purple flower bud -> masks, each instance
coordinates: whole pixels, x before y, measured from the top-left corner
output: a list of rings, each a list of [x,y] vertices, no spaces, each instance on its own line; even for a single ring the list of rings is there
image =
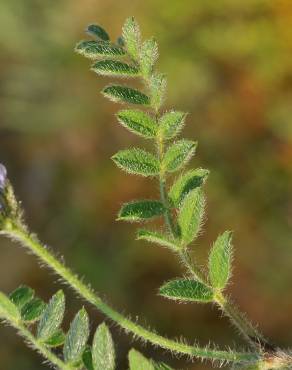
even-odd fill
[[[5,166],[4,165],[0,163],[0,190],[3,190],[4,189],[7,175],[7,171]]]

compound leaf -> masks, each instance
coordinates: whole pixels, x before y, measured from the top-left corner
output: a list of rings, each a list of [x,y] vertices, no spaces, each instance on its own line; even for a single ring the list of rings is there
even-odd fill
[[[33,298],[33,299],[25,304],[21,309],[21,316],[23,321],[27,322],[32,323],[40,319],[41,316],[46,306],[46,304],[39,298]]]
[[[171,111],[166,113],[160,118],[159,123],[159,135],[164,139],[171,139],[175,137],[182,129],[183,128],[186,116],[186,113],[181,112],[177,111]]]
[[[78,53],[90,59],[97,59],[103,56],[117,57],[122,56],[126,53],[125,52],[124,49],[119,46],[103,41],[95,41],[89,40],[91,41],[81,41],[76,45],[75,50]]]
[[[64,353],[64,358],[66,363],[75,363],[79,361],[82,357],[83,352],[84,352],[89,335],[89,322],[88,315],[85,309],[83,307],[76,315],[70,326],[70,328],[66,336],[63,353]]]
[[[20,316],[19,311],[17,307],[4,293],[0,292],[0,319],[3,315],[4,318],[8,316],[9,317],[13,318],[14,320],[18,320]]]
[[[137,233],[137,239],[140,240],[145,240],[151,243],[153,243],[169,248],[173,250],[177,250],[178,248],[174,240],[171,240],[168,236],[163,234],[156,231],[147,230],[143,229],[139,229]]]
[[[19,287],[15,290],[9,295],[10,300],[20,309],[28,302],[33,298],[34,294],[34,290],[29,287],[23,285]]]
[[[139,71],[137,67],[134,66],[120,61],[112,60],[102,60],[98,61],[92,65],[91,70],[100,75],[106,76],[127,77],[133,77],[137,76]]]
[[[139,352],[134,349],[131,349],[128,356],[129,358],[129,362],[130,370],[155,370],[154,363],[150,360],[149,360],[145,357]]]
[[[129,130],[134,133],[145,138],[155,138],[157,131],[157,126],[154,120],[147,114],[142,111],[138,110],[133,110],[127,109],[129,110],[122,110],[118,112],[117,116],[120,123]]]
[[[152,38],[152,39],[147,40],[142,44],[140,54],[140,65],[142,74],[146,77],[147,77],[152,73],[153,67],[158,58],[158,46],[156,41]]]
[[[105,323],[102,323],[97,329],[94,337],[92,350],[92,354],[93,364],[94,370],[115,370],[115,355],[114,344],[109,330]]]
[[[192,190],[196,188],[201,186],[206,180],[209,174],[209,171],[204,169],[199,168],[199,169],[190,170],[184,173],[174,182],[169,191],[168,196],[173,206],[178,207],[186,195]]]
[[[116,85],[111,85],[106,87],[102,90],[102,94],[109,99],[114,102],[122,103],[126,103],[140,105],[145,105],[145,106],[149,105],[150,101],[149,97],[143,93],[138,90],[126,86]]]
[[[65,341],[65,335],[62,329],[57,329],[56,332],[51,335],[51,337],[45,340],[44,343],[45,344],[49,347],[55,348],[63,345]]]
[[[43,341],[45,341],[51,337],[59,328],[63,320],[65,308],[65,299],[64,294],[62,290],[60,290],[53,296],[44,311],[41,317],[37,330],[37,338]]]
[[[109,35],[108,34],[101,26],[93,24],[92,24],[88,26],[86,30],[87,33],[92,36],[102,40],[105,41],[109,41],[110,39]]]
[[[182,246],[186,246],[192,242],[197,236],[201,226],[204,214],[205,202],[204,196],[202,190],[199,188],[193,190],[185,197],[180,209],[178,217],[178,222],[180,230],[180,234]]]
[[[136,148],[131,149],[123,150],[115,154],[112,158],[116,165],[125,171],[129,173],[135,174],[143,176],[154,176],[159,174],[159,162],[154,155],[143,150]]]
[[[225,231],[223,234],[219,235],[212,248],[209,257],[209,276],[211,283],[213,287],[220,290],[224,289],[230,277],[231,273],[232,246],[232,233],[229,231]]]
[[[123,205],[118,215],[118,220],[122,220],[135,222],[144,221],[156,217],[163,215],[165,211],[165,207],[160,201],[152,200],[144,200],[140,201],[134,201]]]
[[[202,303],[213,301],[213,293],[212,289],[198,281],[194,280],[182,279],[177,280],[172,280],[164,284],[159,290],[160,295],[170,299],[182,301],[189,301],[204,302]]]
[[[163,166],[167,172],[174,172],[178,170],[184,166],[190,159],[195,152],[197,144],[196,142],[189,140],[181,139],[183,140],[178,141],[170,146],[164,156],[163,161]]]
[[[134,17],[131,17],[126,20],[124,25],[123,28],[122,37],[124,41],[125,45],[125,46],[129,54],[133,59],[137,61],[139,57],[141,40],[141,34],[139,26],[137,22]]]

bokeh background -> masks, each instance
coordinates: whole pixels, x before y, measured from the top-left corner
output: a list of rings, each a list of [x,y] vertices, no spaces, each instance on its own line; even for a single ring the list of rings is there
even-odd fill
[[[199,148],[192,165],[209,168],[211,173],[206,189],[208,200],[208,217],[203,234],[195,247],[200,261],[205,262],[210,245],[218,233],[228,228],[235,231],[235,252],[233,282],[229,289],[235,301],[261,328],[264,333],[280,346],[292,345],[291,299],[292,277],[291,271],[292,259],[292,166],[292,4],[290,0],[220,0],[149,0],[145,1],[123,0],[46,1],[42,0],[0,0],[0,160],[7,165],[10,177],[26,211],[26,217],[31,228],[59,254],[64,256],[68,264],[88,281],[118,309],[140,319],[170,337],[184,336],[203,345],[212,341],[222,346],[243,346],[241,340],[216,309],[206,305],[178,305],[158,297],[155,292],[163,281],[181,274],[181,266],[166,250],[135,241],[135,226],[115,222],[115,216],[122,202],[142,196],[154,196],[158,190],[151,180],[130,177],[119,171],[109,159],[112,154],[140,141],[117,125],[113,113],[119,108],[100,96],[99,92],[106,82],[89,71],[89,62],[73,52],[75,42],[84,37],[83,30],[88,23],[95,22],[105,26],[114,38],[118,36],[125,17],[136,15],[146,37],[155,35],[159,42],[161,54],[159,68],[168,75],[169,88],[166,108],[175,108],[190,112],[184,136],[199,139]],[[61,286],[58,279],[45,269],[40,269],[35,259],[13,244],[0,239],[0,288],[7,293],[22,283],[32,285],[39,295],[46,299]],[[38,355],[29,350],[13,329],[0,326],[0,370],[46,370]],[[180,369],[210,369],[210,364],[193,363],[175,359],[165,352],[134,342],[117,328],[111,327],[117,347],[119,369],[127,369],[126,354],[131,345],[157,360],[162,360]],[[81,304],[67,288],[67,317],[65,328]],[[91,314],[93,327],[104,319],[100,314],[88,307]]]

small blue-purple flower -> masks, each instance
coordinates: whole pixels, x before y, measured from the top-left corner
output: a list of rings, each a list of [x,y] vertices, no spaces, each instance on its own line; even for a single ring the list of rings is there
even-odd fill
[[[4,190],[6,182],[7,176],[7,172],[6,167],[2,164],[0,162],[0,191],[3,190]]]

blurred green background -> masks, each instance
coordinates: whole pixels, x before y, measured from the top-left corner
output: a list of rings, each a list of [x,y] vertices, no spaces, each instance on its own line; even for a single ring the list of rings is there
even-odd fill
[[[103,25],[114,38],[118,36],[125,18],[131,15],[137,17],[145,37],[156,36],[160,46],[159,68],[168,75],[169,88],[166,108],[175,108],[190,112],[184,136],[199,139],[199,147],[192,165],[210,168],[211,174],[206,188],[208,203],[205,231],[195,246],[200,260],[204,263],[210,245],[218,233],[228,228],[235,231],[235,252],[233,282],[229,289],[234,299],[273,341],[282,346],[291,346],[292,229],[292,121],[292,2],[288,0],[220,0],[184,0],[113,1],[85,0],[81,1],[1,0],[0,5],[0,155],[0,161],[7,165],[10,178],[25,209],[28,223],[76,271],[88,281],[115,307],[136,317],[170,337],[184,336],[203,345],[213,341],[223,347],[244,345],[229,324],[216,309],[206,305],[178,305],[158,297],[156,291],[162,282],[181,273],[179,263],[165,250],[135,241],[135,226],[115,222],[115,216],[122,202],[144,196],[155,196],[158,188],[152,181],[126,175],[113,166],[110,156],[118,150],[141,142],[117,124],[113,114],[119,108],[100,96],[99,92],[106,82],[89,71],[89,62],[73,52],[74,44],[83,37],[84,26],[93,22]],[[58,279],[45,269],[40,269],[35,259],[2,238],[0,242],[0,289],[8,293],[23,282],[33,286],[39,295],[46,299],[61,286]],[[12,329],[0,326],[0,370],[34,370],[46,369],[39,356],[28,349]],[[143,353],[182,369],[210,369],[211,365],[178,360],[148,345],[142,346],[113,326],[112,331],[117,346],[119,369],[126,369],[126,353],[132,345]],[[66,288],[68,313],[65,328],[82,303]],[[88,307],[94,327],[104,319],[100,314]]]

